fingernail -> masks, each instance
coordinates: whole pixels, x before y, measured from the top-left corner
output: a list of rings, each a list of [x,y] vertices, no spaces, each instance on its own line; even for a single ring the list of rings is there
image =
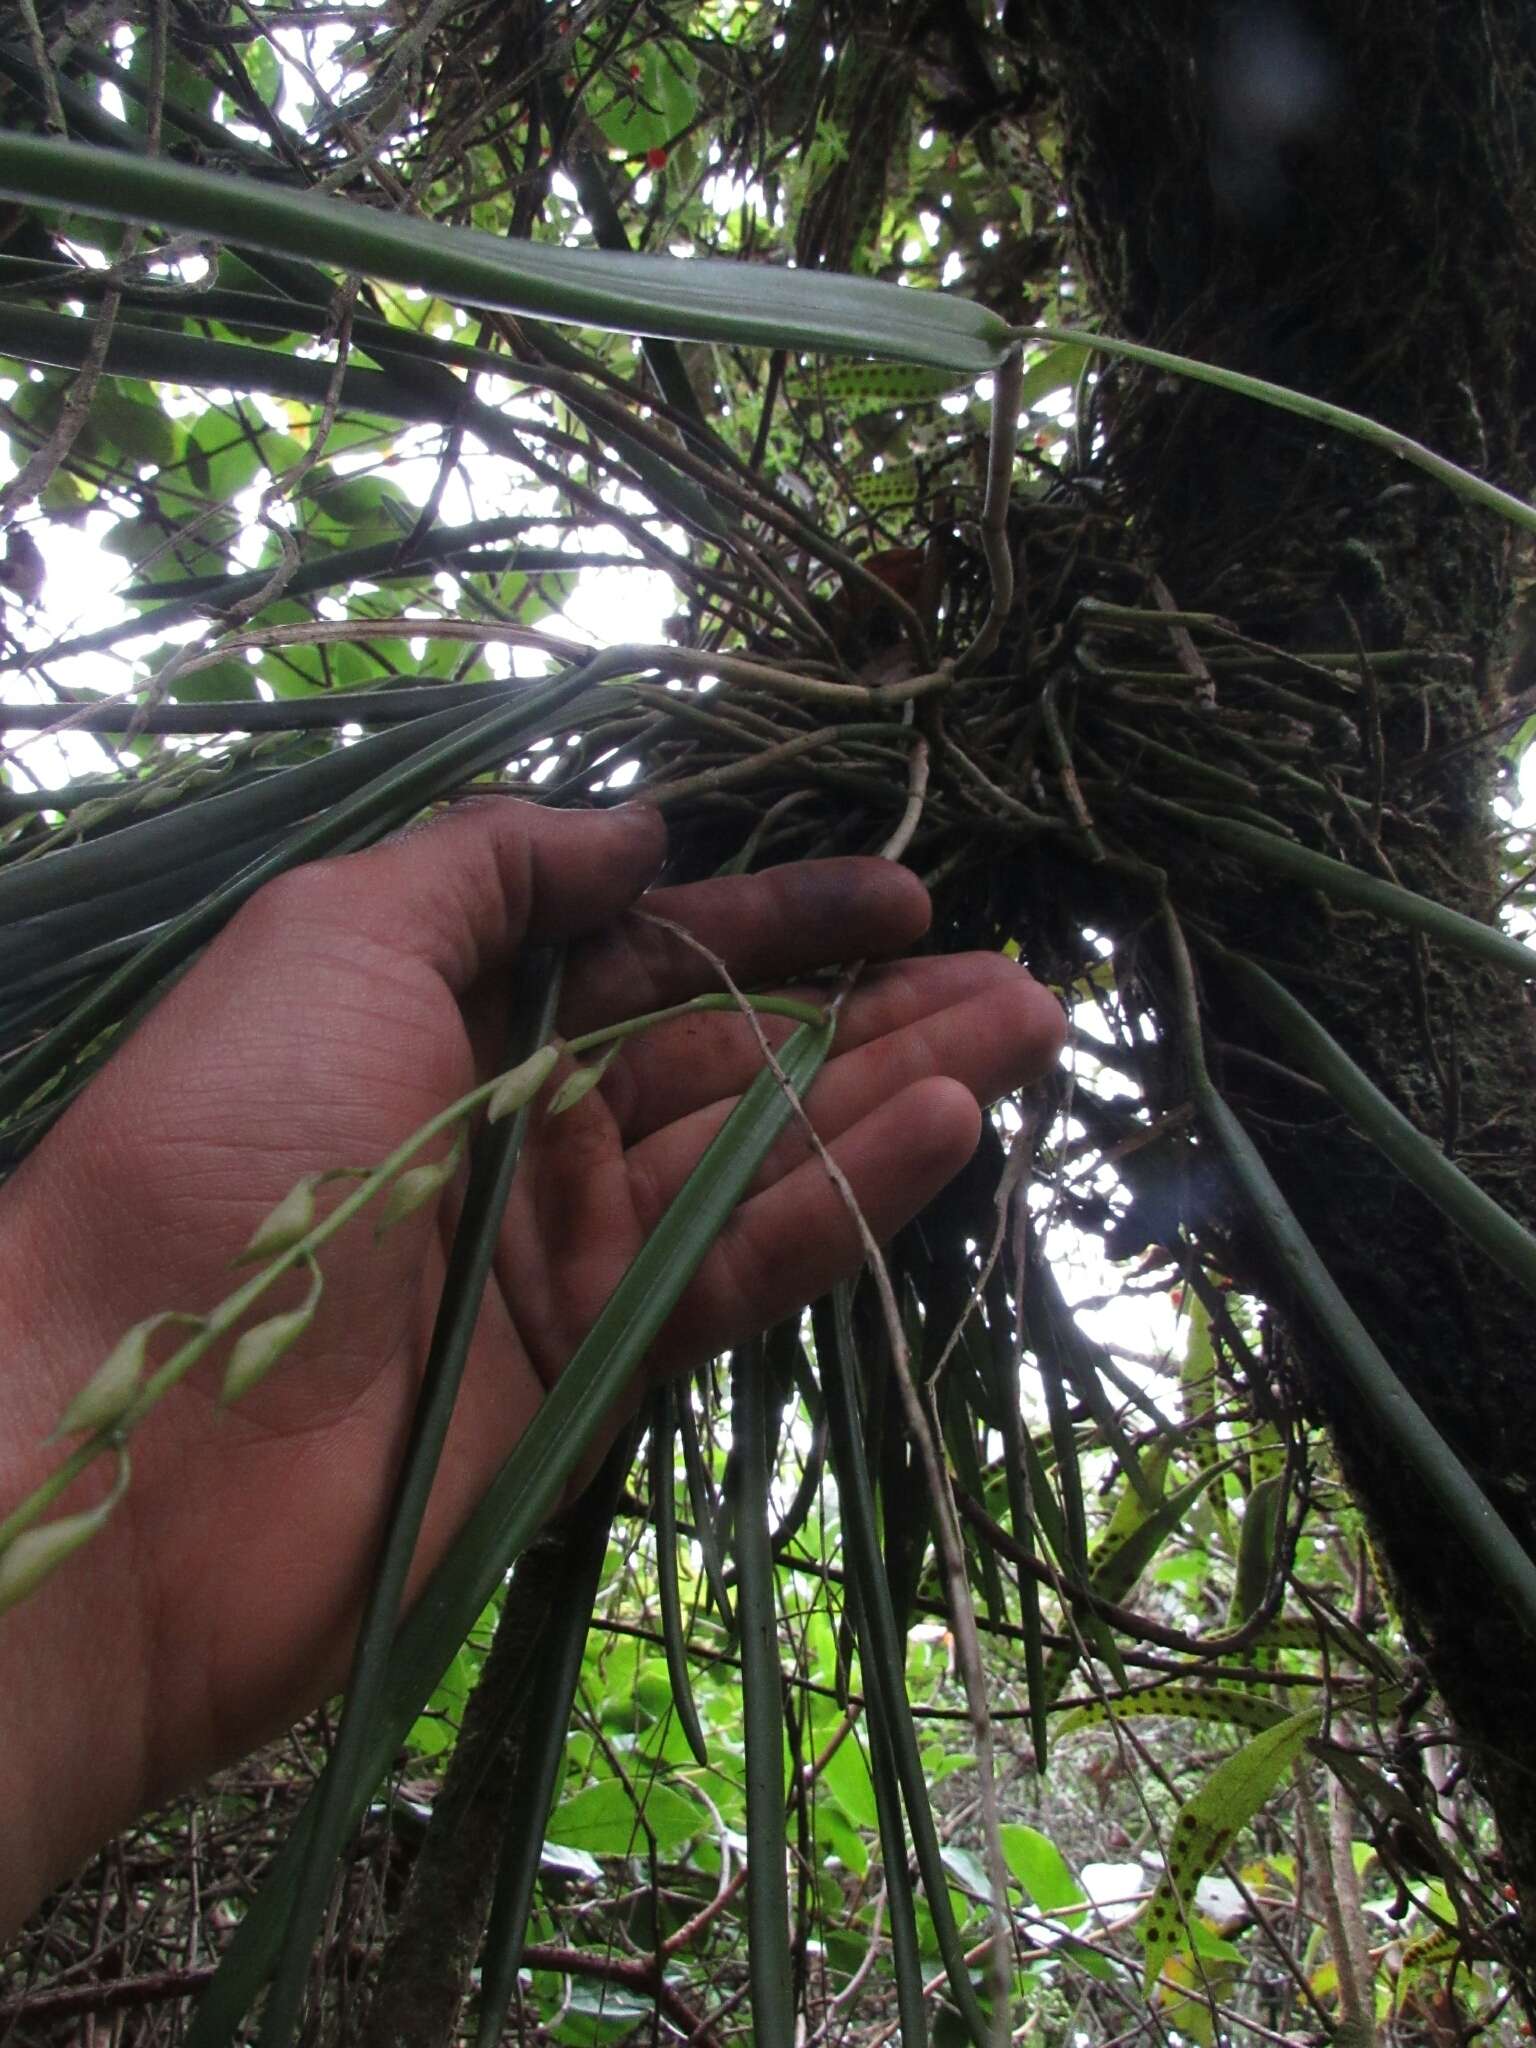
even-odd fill
[[[644,842],[654,871],[659,871],[666,857],[667,849],[667,832],[665,820],[657,806],[643,802],[631,801],[617,807],[609,816],[635,839],[638,844]]]

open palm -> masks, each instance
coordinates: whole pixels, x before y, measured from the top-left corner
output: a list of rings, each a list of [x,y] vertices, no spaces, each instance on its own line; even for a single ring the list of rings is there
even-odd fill
[[[41,1469],[24,1456],[124,1327],[161,1309],[205,1310],[229,1290],[228,1259],[299,1176],[329,1166],[370,1165],[500,1063],[518,947],[531,940],[571,939],[560,1028],[574,1034],[708,989],[710,963],[647,917],[623,915],[660,866],[664,838],[654,813],[566,816],[496,800],[465,807],[390,846],[306,869],[260,892],[102,1073],[5,1191],[0,1216],[3,1270],[60,1276],[8,1406],[7,1501]],[[94,1787],[54,1790],[43,1832],[58,1870],[136,1809],[246,1749],[333,1690],[342,1671],[431,1332],[457,1200],[455,1189],[375,1244],[365,1216],[326,1249],[324,1301],[301,1345],[235,1410],[217,1407],[217,1374],[187,1383],[137,1434],[131,1494],[103,1538],[10,1620],[10,1667],[35,1683],[65,1657],[97,1764]],[[631,1042],[595,1092],[560,1118],[536,1121],[517,1178],[417,1563],[435,1562],[762,1060],[744,1019],[689,1015]],[[976,1142],[980,1103],[1036,1077],[1060,1047],[1061,1013],[1051,998],[1010,962],[981,955],[874,967],[863,978],[808,1105],[877,1235],[896,1229],[959,1168]],[[789,1129],[681,1301],[649,1361],[656,1372],[685,1368],[791,1312],[858,1264],[857,1226],[801,1132]],[[748,986],[770,985],[839,961],[901,952],[926,926],[927,900],[913,877],[880,861],[847,859],[653,892],[646,906],[687,927]]]

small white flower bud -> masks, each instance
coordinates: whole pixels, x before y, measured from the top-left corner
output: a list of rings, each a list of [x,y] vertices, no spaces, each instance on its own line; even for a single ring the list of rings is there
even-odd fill
[[[313,1226],[316,1212],[316,1189],[323,1175],[311,1174],[300,1180],[267,1215],[244,1248],[232,1263],[238,1265],[277,1256],[289,1250],[303,1238]]]
[[[323,1290],[323,1279],[319,1269],[311,1259],[311,1286],[306,1300],[297,1309],[281,1312],[244,1331],[232,1347],[220,1392],[221,1405],[229,1406],[256,1387],[310,1326]]]
[[[132,1403],[142,1382],[149,1336],[171,1317],[163,1313],[142,1321],[129,1329],[66,1408],[56,1428],[55,1437],[100,1430],[113,1425]]]
[[[621,1041],[616,1041],[597,1059],[586,1065],[576,1068],[562,1084],[551,1101],[548,1112],[551,1117],[561,1115],[575,1106],[596,1087],[621,1048]]]
[[[23,1530],[0,1552],[0,1614],[25,1598],[74,1553],[90,1540],[107,1521],[125,1490],[129,1469],[127,1455],[119,1451],[118,1478],[110,1494],[91,1509]]]
[[[552,1044],[542,1046],[525,1060],[502,1076],[487,1104],[487,1119],[493,1123],[520,1109],[537,1094],[558,1060],[558,1048]]]
[[[448,1155],[440,1162],[407,1170],[392,1184],[375,1227],[375,1241],[384,1236],[393,1226],[423,1207],[435,1197],[455,1174],[463,1152],[462,1133]]]

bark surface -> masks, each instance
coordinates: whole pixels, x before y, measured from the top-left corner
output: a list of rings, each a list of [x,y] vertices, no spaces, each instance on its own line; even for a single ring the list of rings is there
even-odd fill
[[[1118,10],[1113,26],[1085,0],[1041,0],[1039,48],[1061,90],[1075,225],[1091,303],[1108,330],[1296,386],[1375,417],[1520,493],[1531,487],[1536,211],[1536,17],[1516,0],[1465,10],[1429,0],[1251,0],[1223,7],[1182,0]],[[1464,659],[1391,670],[1353,693],[1297,674],[1295,712],[1317,788],[1279,804],[1277,822],[1308,844],[1487,919],[1498,891],[1492,805],[1497,755],[1479,736],[1500,712],[1515,535],[1403,465],[1291,416],[1120,368],[1103,393],[1110,468],[1139,524],[1143,557],[1183,607],[1216,610],[1265,640],[1291,647],[1431,648]],[[1507,977],[1176,837],[1149,814],[1144,852],[1168,868],[1175,898],[1209,936],[1265,960],[1400,1107],[1523,1221],[1536,1220],[1536,1036],[1526,991]],[[1536,1551],[1536,1385],[1531,1306],[1337,1116],[1231,1058],[1218,1076],[1342,1288],[1393,1365],[1528,1548]],[[1326,1340],[1294,1331],[1308,1403],[1327,1420],[1392,1567],[1408,1618],[1496,1809],[1509,1871],[1523,1899],[1528,1960],[1536,1912],[1536,1651],[1342,1389]],[[1206,956],[1201,979],[1213,1043],[1287,1057]],[[1350,813],[1329,788],[1364,763],[1380,810]]]

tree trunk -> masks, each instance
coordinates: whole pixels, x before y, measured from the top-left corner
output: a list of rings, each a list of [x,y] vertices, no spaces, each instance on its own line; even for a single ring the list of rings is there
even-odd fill
[[[1536,15],[1520,0],[1462,9],[1431,0],[1173,0],[1112,11],[1084,0],[1040,0],[1041,48],[1061,91],[1072,209],[1088,297],[1107,330],[1292,385],[1375,417],[1521,494],[1531,483],[1536,261]],[[1479,736],[1500,714],[1513,530],[1383,454],[1279,412],[1184,383],[1116,366],[1100,390],[1109,470],[1136,522],[1144,566],[1160,574],[1180,607],[1209,610],[1282,647],[1427,650],[1460,658],[1384,668],[1347,690],[1299,671],[1286,684],[1316,790],[1274,782],[1273,817],[1307,844],[1487,920],[1496,901],[1495,749]],[[1265,960],[1397,1105],[1521,1220],[1536,1221],[1536,1034],[1519,978],[1479,966],[1178,836],[1149,810],[1140,851],[1168,868],[1173,897],[1210,938]],[[1345,1293],[1392,1364],[1529,1550],[1536,1550],[1536,1365],[1530,1352],[1531,1307],[1337,1115],[1247,1060],[1225,1059],[1217,1077]],[[1388,1560],[1407,1617],[1497,1813],[1506,1863],[1524,1904],[1527,1960],[1536,1917],[1536,1643],[1517,1626],[1342,1386],[1326,1342],[1303,1326],[1292,1330],[1307,1401],[1329,1424]],[[1211,947],[1201,957],[1206,1032],[1216,1046],[1287,1057],[1224,979]],[[1336,796],[1344,787],[1369,799],[1351,812]]]

